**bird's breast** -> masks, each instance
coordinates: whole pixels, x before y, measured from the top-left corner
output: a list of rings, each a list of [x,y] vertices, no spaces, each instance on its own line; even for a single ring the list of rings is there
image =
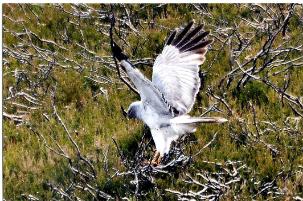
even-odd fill
[[[152,129],[157,129],[161,127],[161,125],[166,124],[170,121],[164,116],[158,114],[153,108],[149,107],[145,107],[145,108],[142,113],[142,121]]]

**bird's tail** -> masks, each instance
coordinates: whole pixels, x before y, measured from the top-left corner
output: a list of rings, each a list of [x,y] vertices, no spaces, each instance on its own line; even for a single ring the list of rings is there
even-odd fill
[[[190,124],[207,123],[223,123],[228,121],[227,119],[220,117],[191,117],[187,115],[183,115],[183,116],[176,117],[172,119],[171,118],[171,123],[182,124]]]
[[[227,119],[220,117],[190,117],[190,121],[192,121],[194,123],[224,123],[228,121]]]
[[[220,117],[191,117],[187,115],[181,115],[183,116],[176,117],[170,120],[170,122],[174,129],[178,131],[178,133],[191,133],[196,131],[196,126],[197,128],[198,124],[205,123],[223,123],[228,121],[227,119]]]

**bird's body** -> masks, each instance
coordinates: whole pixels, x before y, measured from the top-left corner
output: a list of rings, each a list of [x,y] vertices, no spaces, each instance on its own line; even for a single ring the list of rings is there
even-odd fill
[[[171,142],[176,140],[182,135],[186,133],[191,133],[195,131],[195,129],[191,123],[194,123],[190,119],[190,116],[186,115],[178,116],[179,117],[174,117],[170,115],[162,115],[157,112],[157,110],[147,104],[145,105],[140,101],[134,103],[137,107],[136,111],[139,115],[136,118],[143,121],[150,129],[153,138],[156,146],[157,151],[161,154],[159,155],[162,156],[165,154],[168,154]],[[190,120],[188,125],[185,120]],[[134,105],[131,105],[130,108],[134,108]]]
[[[202,25],[192,29],[193,21],[182,30],[178,34],[175,30],[168,39],[162,53],[157,57],[153,67],[152,81],[146,78],[139,70],[134,68],[123,53],[121,49],[115,44],[113,49],[115,57],[119,59],[124,70],[137,89],[140,94],[141,101],[137,101],[131,104],[127,112],[128,117],[140,119],[150,128],[155,145],[160,157],[169,152],[171,143],[184,134],[194,132],[198,123],[218,123],[225,122],[226,119],[218,117],[190,117],[188,114],[191,110],[200,87],[199,67],[204,61],[207,50],[207,46],[212,41],[204,39],[208,32],[202,32]]]

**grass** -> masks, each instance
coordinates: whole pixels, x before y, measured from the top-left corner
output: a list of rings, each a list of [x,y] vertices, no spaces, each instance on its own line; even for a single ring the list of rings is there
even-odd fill
[[[95,28],[96,19],[79,20],[78,25],[67,20],[76,20],[52,4],[42,5],[24,5],[23,10],[19,5],[3,4],[3,13],[13,19],[23,19],[26,27],[43,38],[53,40],[69,49],[67,51],[38,40],[33,40],[34,44],[52,51],[56,50],[59,54],[53,57],[61,61],[65,58],[72,59],[80,65],[86,67],[82,70],[72,61],[62,62],[68,68],[56,67],[51,74],[52,78],[44,81],[42,87],[33,89],[41,101],[39,109],[33,111],[26,117],[32,127],[45,137],[45,141],[52,147],[57,147],[52,139],[56,140],[71,157],[75,157],[75,150],[64,131],[52,114],[51,99],[51,90],[55,93],[55,101],[58,112],[84,155],[94,162],[97,173],[97,186],[106,192],[114,194],[124,194],[135,200],[123,186],[124,179],[115,178],[108,183],[109,174],[104,171],[104,155],[108,158],[108,166],[111,174],[114,168],[118,170],[124,169],[112,139],[116,140],[123,151],[128,157],[132,157],[142,136],[144,128],[142,122],[123,119],[120,107],[127,108],[130,103],[139,98],[117,79],[116,73],[94,60],[90,60],[80,55],[81,50],[75,43],[85,44],[99,56],[110,55],[107,37]],[[218,53],[213,50],[208,52],[206,61],[200,68],[208,71],[205,80],[205,86],[211,86],[216,94],[223,95],[234,112],[233,116],[227,116],[227,110],[223,104],[217,105],[229,119],[228,123],[221,125],[201,125],[195,135],[197,142],[186,148],[187,153],[199,151],[213,136],[217,131],[218,135],[213,143],[196,157],[192,165],[175,175],[156,178],[158,193],[154,191],[148,192],[147,199],[152,200],[156,197],[160,200],[177,199],[163,190],[167,188],[177,189],[181,191],[198,190],[195,186],[184,184],[185,173],[194,174],[198,171],[216,171],[219,167],[204,162],[211,161],[223,164],[230,160],[241,161],[248,166],[250,172],[240,172],[245,178],[257,178],[262,183],[273,181],[282,170],[284,175],[276,179],[277,187],[286,191],[284,199],[303,194],[303,176],[302,171],[303,157],[302,118],[300,121],[297,132],[291,133],[284,129],[286,118],[295,116],[290,107],[282,103],[278,94],[260,82],[252,81],[239,90],[234,82],[228,87],[218,88],[219,81],[232,69],[229,64],[229,51],[226,46],[220,53],[212,68],[208,70],[208,64]],[[28,125],[19,126],[6,118],[3,122],[4,155],[3,162],[4,199],[9,200],[22,200],[22,194],[32,194],[43,200],[50,200],[54,195],[46,186],[47,181],[63,186],[67,185],[72,176],[68,169],[68,162],[48,149],[40,137],[31,132]],[[232,25],[233,20],[238,20],[237,16],[249,17],[249,11],[242,6],[215,4],[208,5],[215,19],[202,18],[199,14],[194,13],[192,5],[166,5],[166,11],[148,6],[141,11],[138,4],[130,7],[140,19],[150,22],[153,18],[158,24],[154,27],[143,24],[139,35],[132,33],[126,38],[132,47],[125,46],[126,51],[135,58],[152,57],[161,52],[164,40],[169,30],[182,24],[192,18],[205,22],[206,26],[220,23],[222,18]],[[23,63],[8,55],[3,56],[10,63],[3,66],[3,99],[9,96],[8,88],[17,84],[12,72],[16,69],[25,70],[31,79],[38,80],[40,73],[38,64],[46,64],[36,58],[32,59],[34,66]],[[244,201],[257,192],[260,185],[245,182],[240,188],[229,191],[223,199],[232,200],[234,194]],[[297,96],[302,96],[303,88],[301,81],[303,74],[302,67],[290,70],[292,79],[288,91]],[[216,101],[207,95],[204,88],[200,92],[202,99],[196,103],[191,114],[196,115],[202,114],[205,109]],[[273,129],[256,138],[257,131],[254,125],[252,111],[249,101],[254,105],[260,128],[264,129],[270,126],[261,121],[275,121],[278,129]],[[295,16],[290,23],[289,34],[296,40],[302,40],[302,22]],[[3,44],[12,49],[22,40],[7,32],[3,32]],[[24,26],[4,17],[3,22],[5,28],[14,31],[24,31]],[[112,84],[102,84],[89,81],[86,76],[101,75],[109,77],[113,82]],[[4,110],[13,113],[17,111],[17,107],[4,101]],[[250,51],[242,57],[256,53],[261,45],[256,41]],[[273,82],[282,87],[284,77],[278,75]],[[36,26],[35,16],[29,11],[31,7],[39,17],[40,24]],[[271,199],[270,195],[256,195],[256,200]],[[23,90],[29,87],[23,80],[18,87]],[[61,36],[66,30],[70,41],[63,40]],[[107,95],[98,94],[100,87],[107,90]],[[91,5],[92,7],[110,9],[107,5]],[[151,69],[148,67],[140,69],[149,75]],[[270,145],[278,150],[277,155],[266,145]],[[63,7],[68,11],[73,10],[68,4]],[[221,44],[215,43],[212,48],[219,48]],[[19,98],[19,103],[28,103],[23,99]],[[28,47],[29,52],[36,53],[34,49]],[[136,45],[141,48],[137,50],[131,49]],[[84,37],[82,38],[79,25],[83,31]],[[49,116],[48,121],[43,114]],[[265,36],[260,36],[260,41]],[[81,191],[77,195],[82,196]],[[158,15],[153,16],[156,11]]]

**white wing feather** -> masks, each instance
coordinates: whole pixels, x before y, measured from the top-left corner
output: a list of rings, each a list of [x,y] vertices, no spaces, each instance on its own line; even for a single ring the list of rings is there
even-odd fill
[[[170,35],[162,52],[156,59],[153,69],[152,82],[162,93],[168,103],[172,108],[175,116],[186,114],[192,109],[195,99],[200,87],[199,67],[204,61],[207,50],[207,46],[213,41],[204,39],[210,33],[202,31],[203,25],[200,25],[195,28],[192,28],[194,22],[192,21],[184,28],[180,32],[175,31]]]
[[[180,115],[188,113],[191,109],[194,103],[195,99],[200,87],[199,69],[199,65],[203,63],[205,59],[204,54],[202,55],[198,53],[192,52],[188,52],[180,53],[179,49],[171,45],[167,45],[164,49],[162,53],[158,56],[155,62],[153,69],[152,81],[157,88],[164,94],[164,96],[168,103],[178,111]]]

